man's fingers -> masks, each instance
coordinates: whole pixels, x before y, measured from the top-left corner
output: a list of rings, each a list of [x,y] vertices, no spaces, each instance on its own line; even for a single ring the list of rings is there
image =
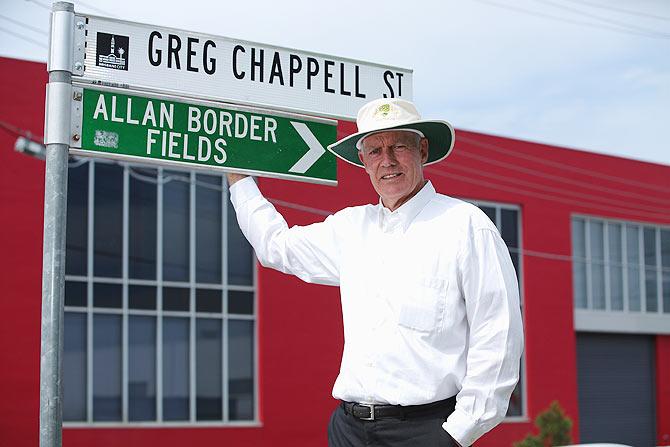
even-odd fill
[[[231,186],[238,181],[243,179],[247,177],[247,175],[232,173],[226,173],[227,177],[229,186]]]

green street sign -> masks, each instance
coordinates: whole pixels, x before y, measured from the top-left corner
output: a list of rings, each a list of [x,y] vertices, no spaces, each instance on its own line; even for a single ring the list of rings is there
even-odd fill
[[[157,94],[119,92],[115,89],[96,89],[75,86],[73,98],[73,126],[70,152],[77,155],[110,158],[134,162],[210,170],[218,170],[333,185],[337,184],[335,156],[324,148],[336,140],[337,121],[266,110],[204,101],[182,100]]]

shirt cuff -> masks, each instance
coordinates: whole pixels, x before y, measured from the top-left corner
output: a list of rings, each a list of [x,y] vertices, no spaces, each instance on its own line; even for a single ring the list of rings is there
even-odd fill
[[[260,191],[255,183],[253,178],[249,176],[238,181],[229,187],[231,201],[236,210],[239,205],[243,204],[257,196],[261,195]]]
[[[477,425],[475,421],[470,418],[470,416],[457,408],[447,419],[441,426],[447,431],[452,438],[458,442],[461,446],[466,447],[471,446],[480,435],[477,432]]]

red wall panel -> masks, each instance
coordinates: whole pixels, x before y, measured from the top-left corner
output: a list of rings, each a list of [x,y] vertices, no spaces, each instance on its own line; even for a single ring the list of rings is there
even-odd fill
[[[44,180],[44,162],[13,151],[17,135],[1,124],[17,126],[38,136],[42,136],[45,87],[47,73],[43,64],[0,58],[0,122],[0,187],[0,226],[3,230],[0,234],[3,255],[0,259],[0,274],[2,311],[0,317],[0,445],[7,446],[38,445],[39,385],[42,243]]]

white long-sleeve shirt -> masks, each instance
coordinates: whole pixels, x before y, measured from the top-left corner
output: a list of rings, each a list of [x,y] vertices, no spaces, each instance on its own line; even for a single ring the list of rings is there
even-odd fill
[[[347,401],[401,405],[425,404],[457,395],[456,409],[442,426],[462,446],[469,445],[504,419],[511,394],[518,380],[523,337],[517,280],[508,250],[492,222],[475,205],[436,193],[430,181],[412,198],[392,213],[380,204],[346,208],[315,224],[288,228],[286,221],[262,195],[251,177],[231,185],[231,198],[241,230],[253,246],[262,265],[295,275],[307,282],[340,286],[345,343],[340,371],[332,391],[333,397]]]

